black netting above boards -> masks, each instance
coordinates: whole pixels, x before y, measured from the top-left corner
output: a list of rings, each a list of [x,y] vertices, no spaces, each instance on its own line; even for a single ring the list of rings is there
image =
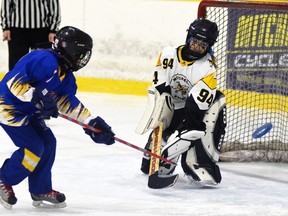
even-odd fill
[[[218,87],[225,94],[227,103],[227,125],[225,138],[222,146],[221,155],[222,160],[230,159],[241,160],[252,160],[283,161],[288,162],[288,135],[287,131],[288,125],[288,3],[262,3],[238,1],[204,1],[199,4],[199,16],[204,16],[218,24],[220,34],[217,42],[213,48],[217,59],[218,69],[217,73]],[[266,123],[272,123],[273,127],[267,134],[260,138],[256,139],[252,137],[252,133],[259,127]]]

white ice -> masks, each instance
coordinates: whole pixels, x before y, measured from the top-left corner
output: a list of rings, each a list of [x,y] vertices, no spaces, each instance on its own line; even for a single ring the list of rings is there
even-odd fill
[[[112,146],[96,144],[84,133],[81,127],[64,119],[59,118],[48,121],[48,124],[54,132],[58,141],[57,154],[53,170],[53,185],[54,189],[64,192],[67,198],[67,207],[63,209],[38,209],[32,206],[32,202],[27,187],[27,179],[13,187],[19,202],[10,211],[0,207],[0,216],[12,215],[21,216],[40,216],[44,215],[59,216],[83,215],[88,216],[150,216],[232,216],[255,215],[268,216],[288,215],[288,164],[262,163],[219,163],[223,178],[221,184],[212,188],[198,188],[187,185],[184,178],[180,164],[175,171],[180,174],[180,178],[174,187],[157,190],[149,189],[147,185],[147,176],[140,172],[141,152],[118,142]],[[146,133],[142,136],[135,134],[134,130],[146,106],[146,97],[131,96],[91,93],[79,93],[78,96],[94,115],[100,115],[112,126],[117,137],[144,148],[147,137]],[[5,133],[0,128],[0,164],[4,161],[16,148]]]

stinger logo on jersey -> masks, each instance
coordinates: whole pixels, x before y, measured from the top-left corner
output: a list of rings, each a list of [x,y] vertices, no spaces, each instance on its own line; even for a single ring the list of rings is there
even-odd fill
[[[179,100],[186,100],[189,92],[192,87],[192,85],[190,81],[183,75],[179,74],[175,74],[172,78],[170,82],[171,90],[171,94],[174,99]]]

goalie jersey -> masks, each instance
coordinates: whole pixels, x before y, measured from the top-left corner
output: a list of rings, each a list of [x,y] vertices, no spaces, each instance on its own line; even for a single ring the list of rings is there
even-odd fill
[[[11,126],[19,126],[26,125],[29,121],[30,117],[37,111],[35,104],[31,102],[34,89],[38,87],[45,87],[57,103],[58,109],[61,112],[73,118],[83,121],[87,120],[91,115],[90,113],[78,99],[75,95],[77,89],[76,80],[73,73],[70,71],[63,71],[59,66],[57,54],[50,50],[36,50],[31,52],[18,61],[14,68],[6,74],[0,83],[0,123]]]
[[[208,110],[213,101],[216,93],[216,89],[217,81],[215,77],[216,71],[215,65],[210,54],[208,54],[202,58],[194,61],[186,61],[182,58],[181,51],[185,46],[174,47],[170,46],[165,48],[160,54],[157,62],[156,69],[154,73],[154,77],[153,82],[156,87],[164,84],[165,82],[165,87],[170,87],[169,91],[170,91],[175,106],[175,110],[179,109],[184,108],[186,101],[189,97],[193,98],[199,110]]]

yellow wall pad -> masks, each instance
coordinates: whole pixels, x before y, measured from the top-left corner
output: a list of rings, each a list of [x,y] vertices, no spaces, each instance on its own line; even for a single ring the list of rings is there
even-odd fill
[[[222,90],[223,94],[227,96],[226,99],[227,105],[229,105],[239,107],[255,108],[271,110],[277,112],[288,112],[288,101],[286,96],[279,95],[275,94],[267,94],[252,92],[245,91],[231,90]]]
[[[116,80],[100,78],[82,77],[76,77],[76,81],[78,86],[78,91],[89,92],[98,92],[105,93],[120,94],[124,94],[137,95],[144,96],[148,94],[147,87],[153,84],[150,82],[135,81],[129,80]],[[0,79],[2,79],[5,73],[0,73]]]
[[[96,92],[106,93],[121,94],[142,95],[140,96],[146,95],[148,94],[147,87],[153,83],[149,82],[136,81],[126,80],[116,80],[100,78],[91,78],[77,77],[77,83],[79,91]]]

